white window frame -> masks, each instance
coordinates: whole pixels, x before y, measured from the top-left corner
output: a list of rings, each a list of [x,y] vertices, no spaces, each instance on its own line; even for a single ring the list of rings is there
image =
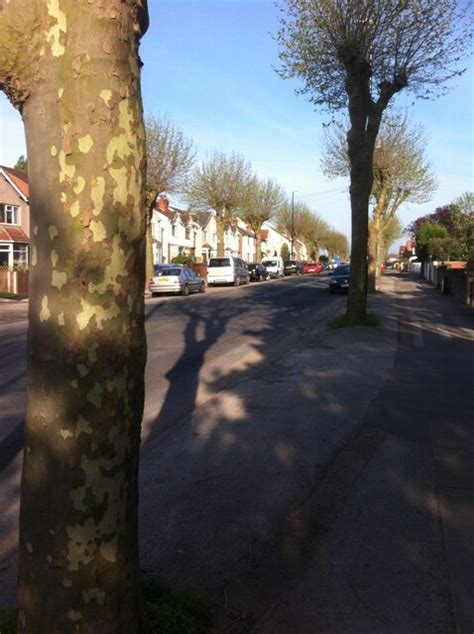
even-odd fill
[[[20,206],[3,203],[0,203],[0,223],[5,224],[17,225],[18,227],[21,223],[21,210]],[[8,219],[8,213],[12,219],[15,218],[16,222]]]
[[[28,245],[23,243],[13,243],[13,266],[28,267]]]

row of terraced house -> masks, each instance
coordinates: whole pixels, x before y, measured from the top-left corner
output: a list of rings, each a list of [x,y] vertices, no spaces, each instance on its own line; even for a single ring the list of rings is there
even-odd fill
[[[215,213],[211,211],[204,212],[184,211],[171,205],[167,196],[160,196],[152,217],[152,234],[154,259],[155,263],[169,262],[178,255],[188,255],[196,262],[208,262],[210,258],[217,255],[217,234]],[[248,262],[255,262],[257,259],[255,234],[244,221],[238,217],[226,223],[224,234],[224,255],[229,256],[237,256]],[[261,233],[261,247],[262,257],[280,255],[284,243],[291,252],[291,239],[278,232],[270,223],[264,223]],[[303,241],[296,239],[294,245],[295,258],[301,260],[309,260],[306,246]]]
[[[167,197],[160,196],[152,217],[152,232],[154,263],[170,262],[176,255],[189,255],[197,262],[207,262],[209,258],[217,254],[217,235],[215,214],[211,211],[203,212],[185,211],[171,205]],[[9,167],[0,166],[0,268],[9,269],[28,266],[29,259],[30,218],[28,177],[26,173]],[[224,238],[224,254],[238,256],[248,262],[256,262],[256,237],[248,225],[238,218],[226,223]],[[279,255],[284,243],[291,249],[290,239],[280,233],[267,222],[261,230],[261,244],[262,256]],[[308,256],[305,245],[302,241],[296,240],[294,246],[296,259],[307,260]]]

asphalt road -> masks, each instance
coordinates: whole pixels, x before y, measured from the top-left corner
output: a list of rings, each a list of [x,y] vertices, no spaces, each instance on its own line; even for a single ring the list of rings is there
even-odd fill
[[[158,418],[160,429],[165,429],[184,415],[190,413],[197,403],[202,403],[207,397],[203,379],[204,374],[218,372],[221,386],[230,374],[235,363],[245,358],[261,361],[266,356],[271,355],[277,345],[285,344],[287,340],[313,326],[321,312],[321,319],[337,310],[336,306],[343,306],[344,298],[329,296],[327,289],[329,277],[311,275],[251,284],[243,287],[216,287],[208,290],[204,295],[196,294],[186,297],[155,298],[147,300],[146,321],[148,348],[148,358],[146,378],[147,395],[144,419],[144,438]]]
[[[140,481],[140,543],[143,571],[176,584],[203,590],[216,607],[216,633],[261,634],[472,634],[474,615],[470,594],[474,581],[473,461],[474,319],[471,311],[412,276],[384,275],[383,292],[370,298],[370,308],[380,316],[381,327],[327,330],[327,320],[343,311],[345,298],[327,294],[327,277],[292,278],[245,287],[212,289],[204,295],[147,300],[148,363]],[[0,462],[1,474],[0,497],[0,606],[14,601],[16,536],[24,390],[24,355],[26,322],[14,311],[0,328]]]
[[[307,276],[252,284],[238,288],[222,287],[208,289],[205,294],[194,294],[187,297],[171,296],[146,299],[146,326],[148,342],[148,358],[146,374],[146,399],[143,426],[144,444],[153,429],[154,437],[175,426],[195,407],[209,398],[205,377],[211,375],[215,390],[224,385],[227,377],[240,361],[260,360],[285,339],[301,332],[319,311],[341,304],[342,298],[329,297],[327,291],[327,277]],[[17,524],[25,400],[26,344],[28,302],[1,302],[0,310],[0,510],[0,605],[13,601],[15,584]],[[219,380],[215,384],[216,372]]]

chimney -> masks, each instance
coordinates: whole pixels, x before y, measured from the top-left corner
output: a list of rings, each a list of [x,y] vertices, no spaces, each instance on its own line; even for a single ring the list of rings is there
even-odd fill
[[[169,208],[169,202],[167,197],[165,194],[161,194],[159,197],[158,205],[158,209],[162,211],[167,212]]]

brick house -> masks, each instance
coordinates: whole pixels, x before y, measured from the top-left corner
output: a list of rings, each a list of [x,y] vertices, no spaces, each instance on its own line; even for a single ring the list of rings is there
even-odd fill
[[[0,165],[0,266],[7,266],[11,268],[15,266],[28,266],[28,260],[30,225],[29,193],[28,178],[25,172]]]

